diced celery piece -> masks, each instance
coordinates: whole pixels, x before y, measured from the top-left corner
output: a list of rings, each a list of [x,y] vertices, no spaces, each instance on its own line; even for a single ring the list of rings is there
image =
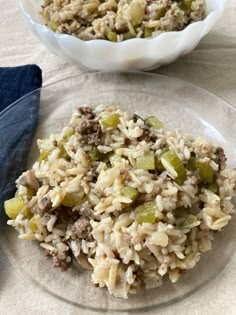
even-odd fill
[[[155,157],[155,169],[161,172],[163,172],[165,170],[161,162],[160,157],[156,156]]]
[[[183,0],[183,4],[189,9],[191,9],[192,4],[193,0]]]
[[[32,198],[36,193],[35,189],[27,187],[27,197]]]
[[[179,6],[181,10],[185,11],[189,11],[191,8],[193,0],[179,0],[178,3],[179,1]]]
[[[186,179],[186,170],[182,162],[179,158],[174,152],[170,150],[161,155],[161,162],[162,164],[169,174],[169,176],[175,180],[179,185],[182,185]]]
[[[153,30],[154,29],[145,27],[144,30],[143,38],[144,37],[145,38],[153,36],[152,35]]]
[[[42,150],[39,157],[39,162],[43,162],[42,161],[47,159],[49,154],[49,151],[43,150]]]
[[[38,215],[34,215],[29,221],[29,226],[32,232],[35,233],[37,232],[38,228],[38,224],[40,216]]]
[[[48,27],[54,32],[56,32],[58,26],[55,22],[51,21],[50,23],[49,21]]]
[[[123,34],[123,39],[126,40],[130,39],[134,37],[131,33],[132,32],[127,32]]]
[[[138,211],[137,215],[136,220],[138,224],[145,223],[149,223],[154,224],[156,220],[155,211],[156,213],[156,203],[154,202],[148,202],[138,207]]]
[[[159,9],[156,14],[154,19],[156,20],[160,20],[163,16],[164,17],[167,11],[165,7],[163,7]]]
[[[140,169],[149,170],[155,170],[155,161],[154,152],[152,151],[150,151],[141,156],[137,158],[136,163],[136,167]]]
[[[67,192],[62,202],[63,205],[67,207],[72,207],[80,204],[85,195],[84,191],[82,189],[80,192],[68,193]]]
[[[109,40],[113,42],[117,42],[117,33],[115,32],[109,32],[107,36]]]
[[[33,215],[31,209],[28,207],[23,208],[20,212],[21,213],[28,218],[31,218]]]
[[[91,159],[91,160],[95,161],[100,160],[102,159],[102,155],[99,151],[94,145],[91,150],[91,151],[88,152],[89,156]]]
[[[6,213],[9,218],[14,219],[15,219],[25,205],[23,200],[21,196],[17,196],[15,197],[5,201],[4,204],[5,213]]]
[[[120,115],[115,113],[116,114],[111,114],[100,119],[100,122],[102,126],[104,129],[111,128],[116,128],[119,123],[120,119]]]
[[[63,139],[66,143],[70,138],[70,137],[74,135],[75,134],[75,130],[72,129],[70,130],[63,136]]]
[[[68,159],[69,157],[69,156],[66,151],[64,145],[62,145],[62,144],[58,147],[60,151],[59,154],[59,158]]]
[[[129,198],[134,202],[137,198],[138,197],[138,193],[137,189],[134,188],[129,186],[127,186],[123,188],[122,191],[122,195]]]
[[[207,189],[208,189],[214,193],[217,194],[219,189],[219,187],[217,183],[215,182],[210,183],[207,187]]]
[[[215,173],[213,169],[209,163],[210,162],[198,162],[199,175],[201,180],[205,183],[212,183],[213,181],[214,175]]]
[[[195,157],[190,157],[190,160],[189,158],[187,166],[190,170],[194,171],[197,170],[198,166],[197,165],[197,161]]]
[[[164,124],[154,116],[150,116],[145,119],[145,123],[151,127],[157,129],[162,129],[164,126]]]
[[[95,145],[86,145],[84,148],[85,151],[88,155],[92,161],[102,160],[101,159],[103,158],[103,154],[99,151]]]
[[[26,206],[25,206],[20,210],[19,214],[22,214],[23,216],[28,218],[29,219],[33,216],[32,212],[30,208]]]
[[[190,214],[185,218],[185,220],[180,223],[177,227],[180,229],[190,229],[195,226],[198,225],[198,221],[196,217],[194,215]]]

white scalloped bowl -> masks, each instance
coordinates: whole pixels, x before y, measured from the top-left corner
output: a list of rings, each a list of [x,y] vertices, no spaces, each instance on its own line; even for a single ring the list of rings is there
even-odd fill
[[[150,70],[172,62],[180,56],[187,54],[195,48],[203,37],[211,30],[223,13],[226,0],[206,0],[207,6],[207,17],[202,21],[196,22],[188,26],[184,30],[177,32],[169,32],[163,33],[155,38],[149,39],[136,38],[127,40],[123,42],[116,43],[105,40],[98,40],[84,41],[70,35],[56,34],[44,25],[43,19],[39,13],[42,4],[42,0],[20,0],[20,7],[24,17],[31,30],[51,52],[64,58],[68,61],[92,70],[120,71],[141,70]]]

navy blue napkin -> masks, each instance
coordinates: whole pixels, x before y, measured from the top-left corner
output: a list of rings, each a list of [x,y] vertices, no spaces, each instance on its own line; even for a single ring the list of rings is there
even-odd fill
[[[40,99],[40,91],[35,92],[25,98],[23,96],[39,88],[42,86],[42,78],[41,69],[35,65],[27,65],[13,68],[0,68],[0,179],[0,223],[5,222],[6,218],[4,215],[3,206],[4,200],[11,198],[13,196],[15,189],[15,181],[20,174],[26,169],[27,157],[37,124]],[[23,98],[15,104],[11,105],[13,103],[21,97]]]

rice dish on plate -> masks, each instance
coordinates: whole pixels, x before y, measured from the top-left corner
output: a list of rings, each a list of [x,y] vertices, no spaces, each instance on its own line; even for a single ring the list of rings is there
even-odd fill
[[[104,39],[115,42],[118,42],[132,38],[148,38],[155,37],[163,32],[176,31],[182,30],[190,24],[204,19],[206,15],[206,1],[204,0],[143,0],[105,0],[101,1],[97,0],[44,0],[43,3],[41,13],[47,26],[56,33],[73,35],[83,40]]]
[[[80,106],[74,113],[68,125],[58,134],[51,134],[49,138],[38,140],[39,157],[30,170],[23,173],[16,182],[17,192],[12,199],[5,201],[5,211],[10,218],[7,222],[19,232],[19,238],[23,240],[36,240],[45,251],[46,257],[52,257],[53,266],[65,270],[77,262],[85,269],[91,270],[92,283],[100,287],[107,287],[111,295],[121,298],[127,298],[129,294],[135,294],[141,287],[152,288],[160,286],[166,275],[174,284],[186,270],[195,267],[202,254],[211,249],[215,233],[221,231],[228,223],[234,210],[232,199],[235,194],[236,184],[236,169],[226,169],[226,159],[223,148],[214,145],[200,137],[194,138],[177,130],[171,131],[165,129],[162,122],[153,116],[143,118],[137,115],[125,112],[118,106],[102,104],[96,107]]]

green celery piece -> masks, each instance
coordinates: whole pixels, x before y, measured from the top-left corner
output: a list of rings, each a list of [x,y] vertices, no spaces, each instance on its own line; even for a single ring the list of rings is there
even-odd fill
[[[63,205],[67,207],[73,207],[77,205],[81,204],[83,197],[84,199],[85,194],[83,190],[79,191],[81,192],[67,193],[66,194],[62,202]]]
[[[213,181],[214,175],[215,173],[213,169],[209,163],[210,162],[198,162],[198,167],[200,179],[205,183],[212,183]]]
[[[132,32],[127,31],[129,32],[124,33],[123,35],[123,39],[126,40],[133,38],[135,37],[130,33]]]
[[[111,114],[100,119],[100,122],[101,124],[104,129],[111,128],[113,129],[116,128],[120,121],[120,115],[115,113],[116,114]]]
[[[156,221],[155,210],[156,212],[156,203],[152,202],[147,202],[149,203],[144,203],[144,204],[138,207],[138,211],[137,215],[136,220],[138,224],[145,223],[149,223],[154,224]]]
[[[185,220],[181,222],[178,226],[179,229],[190,229],[195,226],[196,222],[197,222],[197,218],[194,215],[190,214],[185,218]]]
[[[50,152],[45,150],[42,150],[41,152],[38,160],[40,161],[38,162],[42,162],[42,161],[47,159]]]
[[[58,26],[55,22],[51,21],[50,23],[49,21],[48,27],[54,32],[56,32],[57,28],[58,28]]]
[[[75,134],[75,130],[71,129],[73,130],[69,130],[63,137],[63,139],[66,143],[70,138],[70,137],[74,135]]]
[[[138,196],[138,192],[137,189],[134,188],[129,186],[127,186],[123,188],[122,191],[122,195],[131,199],[133,203],[137,198]]]
[[[109,32],[107,36],[109,40],[113,42],[117,42],[117,33],[115,32]]]
[[[207,189],[208,189],[213,192],[213,193],[218,194],[219,188],[218,184],[215,182],[210,183],[207,187]]]
[[[163,16],[164,17],[167,11],[165,7],[163,7],[159,9],[156,14],[154,19],[156,20],[160,20]]]
[[[186,179],[186,170],[182,162],[179,158],[173,151],[170,150],[161,155],[161,162],[164,168],[166,169],[172,179],[173,178],[179,185],[183,185],[183,184]]]
[[[155,170],[155,158],[154,153],[155,152],[151,151],[144,154],[144,155],[137,158],[136,163],[136,167],[140,169],[149,170]]]
[[[194,157],[190,157],[190,160],[189,158],[187,166],[190,170],[195,171],[196,171],[198,167],[196,158]]]
[[[152,34],[153,30],[154,29],[150,28],[145,27],[144,29],[144,33],[143,37],[145,38],[150,37],[152,37]]]
[[[96,146],[91,146],[91,148],[88,152],[88,154],[91,160],[94,161],[100,160],[102,159],[102,155],[99,151]]]
[[[150,116],[146,118],[145,121],[146,124],[155,129],[162,129],[164,126],[164,124],[154,116]]]

